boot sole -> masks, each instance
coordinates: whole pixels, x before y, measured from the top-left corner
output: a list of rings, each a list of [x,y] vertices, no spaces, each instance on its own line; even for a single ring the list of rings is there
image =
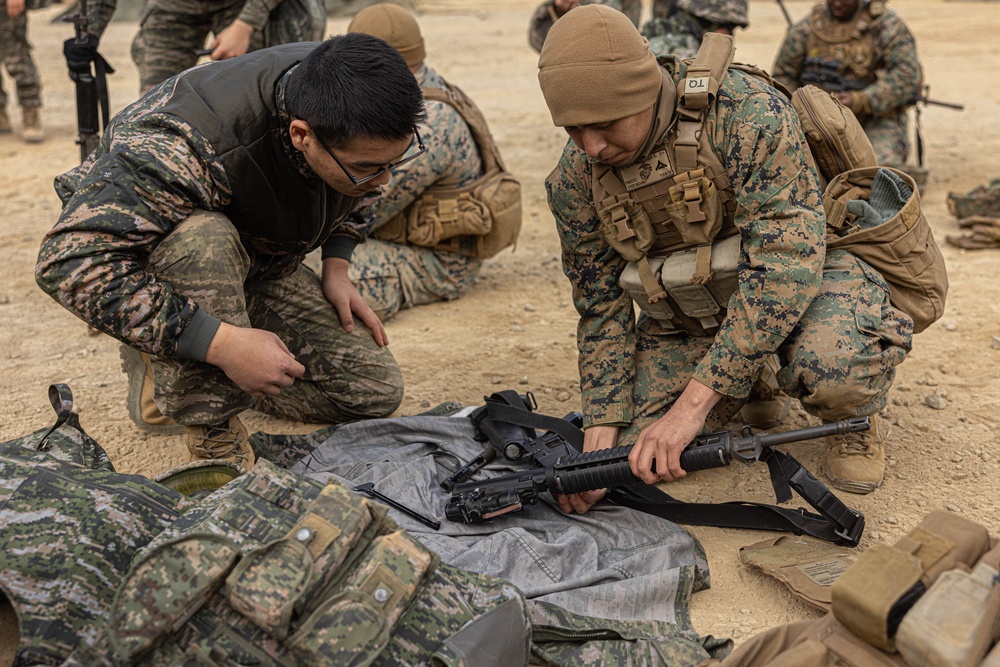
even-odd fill
[[[881,484],[881,480],[877,483],[859,482],[854,480],[844,479],[839,479],[832,476],[827,465],[825,463],[823,467],[823,472],[829,481],[830,485],[836,488],[853,494],[864,495],[868,494],[876,490]]]
[[[122,369],[126,374],[128,379],[127,402],[127,409],[130,418],[139,429],[147,433],[165,435],[178,435],[184,433],[184,428],[181,424],[165,425],[153,425],[141,420],[141,401],[143,378],[145,374],[145,365],[139,352],[123,343],[120,347],[120,357],[122,361]]]

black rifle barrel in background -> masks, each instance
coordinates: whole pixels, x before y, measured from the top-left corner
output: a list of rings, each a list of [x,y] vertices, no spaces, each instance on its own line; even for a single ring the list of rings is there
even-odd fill
[[[80,147],[81,162],[83,162],[98,145],[101,131],[106,127],[109,119],[109,102],[106,75],[114,73],[114,69],[96,50],[97,38],[87,32],[90,22],[87,10],[87,0],[79,0],[78,12],[64,20],[74,23],[75,37],[64,44],[64,51],[71,80],[75,83],[78,133],[77,143]]]

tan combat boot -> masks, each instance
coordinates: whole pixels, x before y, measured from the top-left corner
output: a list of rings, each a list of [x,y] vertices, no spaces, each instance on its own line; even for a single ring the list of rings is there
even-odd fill
[[[216,461],[226,461],[234,463],[245,472],[249,471],[254,467],[256,460],[249,442],[249,433],[238,417],[232,417],[228,422],[218,426],[186,426],[187,446],[191,455],[189,461],[209,460]]]
[[[833,436],[827,439],[827,452],[823,471],[833,486],[842,490],[858,494],[867,494],[879,487],[883,479],[885,470],[885,442],[889,429],[889,424],[885,419],[875,415],[870,415],[871,429],[865,432]]]
[[[22,132],[22,140],[29,143],[38,143],[44,140],[44,134],[42,128],[40,112],[40,107],[36,106],[30,107],[22,107],[22,114],[23,121]]]
[[[128,413],[133,422],[145,432],[168,435],[183,433],[183,427],[161,413],[153,401],[153,373],[150,362],[150,355],[136,350],[126,345],[120,345],[120,352],[123,371],[127,374],[128,380],[127,403]]]
[[[8,115],[5,108],[0,110],[0,134],[6,134],[12,132],[12,126]]]
[[[777,359],[772,355],[765,363],[751,390],[746,403],[741,409],[739,414],[745,424],[759,430],[771,429],[781,424],[789,411],[791,403],[791,397],[782,392],[778,385],[776,375],[779,368]]]

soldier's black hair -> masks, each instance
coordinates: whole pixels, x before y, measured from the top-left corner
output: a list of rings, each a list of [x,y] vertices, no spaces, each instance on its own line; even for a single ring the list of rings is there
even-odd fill
[[[372,138],[403,140],[411,135],[416,125],[425,118],[422,92],[414,76],[398,51],[380,39],[361,33],[351,33],[331,38],[321,44],[300,63],[288,79],[285,92],[285,107],[292,117],[306,121],[315,133],[333,147],[342,148],[357,138]]]

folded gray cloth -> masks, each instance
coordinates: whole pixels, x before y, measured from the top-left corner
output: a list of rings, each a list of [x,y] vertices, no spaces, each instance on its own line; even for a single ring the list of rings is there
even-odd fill
[[[849,213],[855,216],[854,227],[861,229],[873,228],[888,221],[899,212],[912,195],[912,190],[908,185],[897,173],[883,168],[877,172],[872,184],[869,201],[859,200],[854,200],[847,202],[846,206]]]

